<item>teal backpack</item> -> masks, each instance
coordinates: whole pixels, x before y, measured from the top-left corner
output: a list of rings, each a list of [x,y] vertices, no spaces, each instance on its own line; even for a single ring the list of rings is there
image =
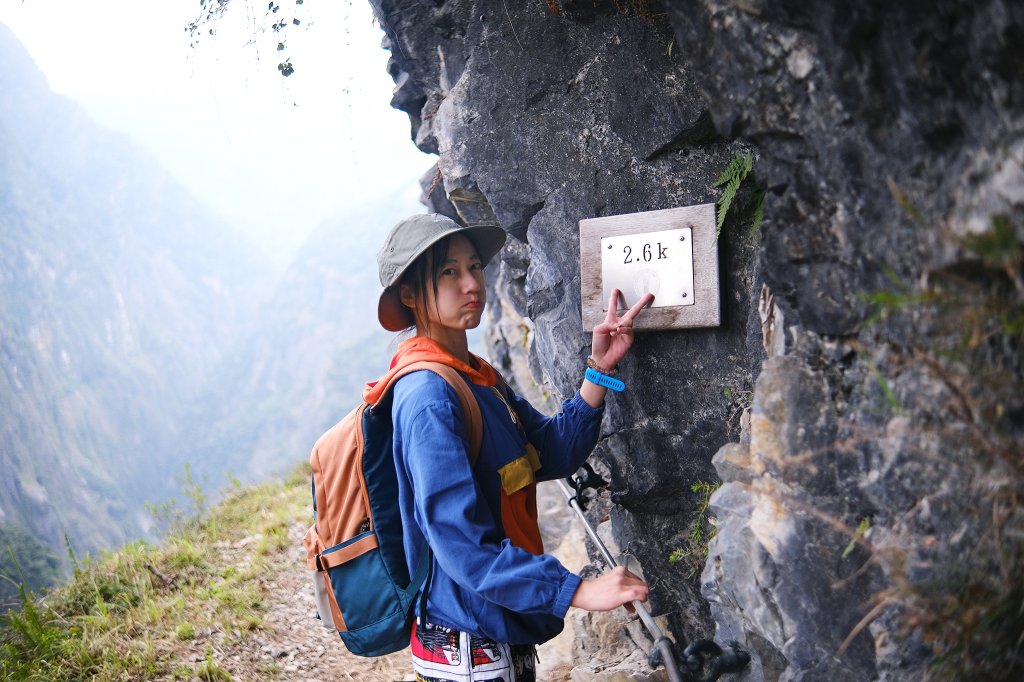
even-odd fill
[[[479,454],[483,430],[479,407],[470,387],[455,369],[438,363],[418,361],[390,378],[375,406],[364,401],[318,439],[310,455],[314,522],[303,540],[312,574],[319,619],[324,627],[335,629],[350,652],[360,656],[378,656],[401,650],[409,644],[414,597],[427,581],[432,558],[428,547],[413,576],[409,576],[403,544],[403,526],[398,504],[398,485],[393,454],[392,393],[394,381],[412,371],[425,370],[437,373],[455,390],[461,404],[470,444],[470,464],[474,464]]]

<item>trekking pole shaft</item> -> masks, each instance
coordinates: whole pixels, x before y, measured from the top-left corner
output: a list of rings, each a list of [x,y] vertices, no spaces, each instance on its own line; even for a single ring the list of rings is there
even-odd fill
[[[670,643],[645,607],[637,599],[632,602],[636,614],[648,630],[661,654],[662,660],[672,682],[682,682]],[[569,505],[580,519],[588,535],[597,547],[610,568],[616,568],[618,564],[596,532],[588,522],[571,488],[563,480],[556,480],[566,498]]]

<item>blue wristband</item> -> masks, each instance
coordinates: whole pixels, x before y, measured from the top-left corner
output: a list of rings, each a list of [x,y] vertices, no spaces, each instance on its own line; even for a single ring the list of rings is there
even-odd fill
[[[585,378],[595,384],[621,393],[625,388],[625,384],[621,380],[608,376],[588,367],[585,372]]]

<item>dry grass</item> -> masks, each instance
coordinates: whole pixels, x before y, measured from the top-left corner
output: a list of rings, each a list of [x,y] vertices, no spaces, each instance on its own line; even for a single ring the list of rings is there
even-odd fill
[[[76,679],[180,679],[227,680],[232,677],[212,659],[212,648],[197,662],[194,650],[198,639],[216,633],[229,640],[247,638],[261,630],[268,602],[263,579],[270,568],[268,558],[283,549],[290,525],[309,516],[308,473],[300,467],[287,480],[232,490],[223,501],[202,516],[180,524],[159,547],[139,542],[78,565],[70,581],[39,599],[23,592],[22,611],[8,613],[0,623],[0,677],[6,680]]]

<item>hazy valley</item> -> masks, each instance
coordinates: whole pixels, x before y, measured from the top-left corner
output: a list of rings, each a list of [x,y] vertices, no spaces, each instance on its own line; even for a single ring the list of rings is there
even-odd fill
[[[33,588],[68,570],[67,546],[79,556],[141,537],[154,537],[173,508],[168,503],[187,479],[215,491],[230,477],[249,482],[289,468],[306,456],[314,438],[348,409],[363,382],[387,363],[391,339],[371,325],[377,282],[372,260],[380,232],[413,207],[396,200],[388,208],[345,217],[319,227],[285,273],[280,273],[238,233],[201,205],[128,138],[99,128],[75,103],[54,93],[12,33],[0,24],[0,57],[5,65],[0,82],[0,545],[11,545]],[[2,582],[0,595],[5,601],[14,595],[12,584]],[[17,575],[5,551],[1,570]],[[254,200],[270,200],[254,188]]]

